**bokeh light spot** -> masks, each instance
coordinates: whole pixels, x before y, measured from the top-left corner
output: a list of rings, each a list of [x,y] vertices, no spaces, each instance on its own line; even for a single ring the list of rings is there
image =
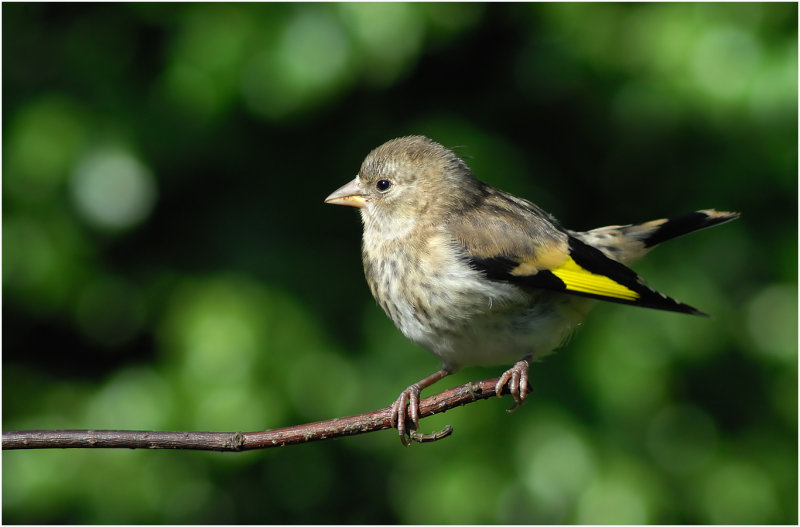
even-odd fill
[[[345,83],[351,59],[350,45],[341,25],[329,10],[300,8],[282,29],[282,33],[275,43],[272,39],[265,39],[260,50],[253,53],[252,58],[245,67],[242,83],[242,92],[246,103],[256,113],[270,119],[279,119],[314,106],[337,92]]]
[[[747,329],[755,345],[754,350],[786,363],[797,363],[798,306],[797,287],[789,284],[776,284],[763,289],[750,301],[747,307]]]
[[[346,36],[337,21],[325,11],[302,11],[287,27],[280,45],[280,60],[289,82],[297,88],[307,86],[311,89],[331,85],[341,75],[349,57],[349,49]]]
[[[595,475],[596,469],[594,456],[585,440],[571,424],[564,422],[564,417],[551,415],[545,413],[536,416],[536,425],[528,427],[527,432],[519,433],[516,451],[517,465],[521,471],[521,478],[527,490],[531,495],[540,513],[554,522],[560,523],[568,520],[566,515],[577,498],[585,487]]]
[[[775,490],[770,479],[758,467],[734,461],[730,461],[715,468],[708,473],[703,495],[703,507],[707,516],[706,521],[716,524],[767,524],[772,522],[776,506],[775,497]]]
[[[798,95],[798,72],[797,67],[798,61],[796,41],[787,44],[766,56],[759,70],[753,75],[751,87],[749,93],[749,108],[753,117],[765,123],[792,119],[797,113]],[[791,177],[793,183],[796,183],[796,174],[792,174],[787,171],[787,178]]]
[[[16,300],[23,303],[34,313],[45,313],[60,310],[63,305],[71,300],[76,280],[80,280],[87,272],[86,266],[87,254],[92,251],[70,217],[55,211],[35,216],[11,215],[3,220],[3,281],[4,291],[15,292]]]
[[[238,72],[245,57],[249,54],[248,45],[258,19],[234,3],[210,3],[197,5],[186,18],[170,51],[170,62],[165,72],[163,89],[172,104],[199,118],[219,116],[232,104],[236,97]]]
[[[670,406],[662,409],[654,417],[649,427],[647,444],[651,453],[656,460],[664,469],[675,473],[684,474],[693,472],[701,468],[704,462],[709,459],[716,444],[716,432],[713,422],[704,412],[693,406]]]
[[[623,478],[608,478],[595,479],[590,487],[580,497],[577,510],[577,523],[592,524],[644,524],[648,522],[649,513],[645,497],[639,488]]]
[[[223,276],[201,281],[188,280],[175,289],[164,328],[167,348],[177,357],[182,377],[191,380],[191,387],[199,393],[221,386],[244,383],[250,378],[256,353],[263,338],[263,322],[270,312],[264,292],[258,285],[244,278]]]
[[[365,62],[363,73],[367,79],[378,84],[384,84],[395,80],[418,54],[425,32],[424,20],[419,5],[411,3],[396,3],[349,2],[337,4],[343,19],[351,33],[358,43]]]
[[[85,156],[76,166],[72,176],[71,186],[73,202],[82,216],[94,226],[107,229],[120,229],[132,227],[145,219],[150,213],[156,198],[156,187],[154,179],[149,169],[127,151],[120,149],[98,149]]]
[[[76,105],[69,100],[61,97],[46,97],[24,108],[13,120],[8,131],[8,148],[3,151],[8,157],[8,165],[4,165],[3,186],[15,196],[38,200],[48,197],[66,177],[70,167],[83,145],[86,133],[83,117]]]
[[[168,422],[172,411],[173,398],[171,387],[158,372],[151,369],[129,367],[116,372],[106,383],[88,402],[85,411],[85,422],[96,428],[149,429],[158,429]]]
[[[712,97],[728,101],[742,98],[748,88],[754,72],[760,63],[762,55],[760,45],[750,33],[739,28],[725,27],[710,31],[697,43],[692,64],[692,71],[695,81],[699,87]]]
[[[44,227],[34,218],[15,217],[3,220],[3,276],[4,286],[22,290],[27,290],[38,288],[44,284],[55,266],[56,252],[53,242]]]

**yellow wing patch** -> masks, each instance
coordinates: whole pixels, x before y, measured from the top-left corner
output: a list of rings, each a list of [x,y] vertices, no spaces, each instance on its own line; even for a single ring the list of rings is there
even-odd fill
[[[511,275],[522,277],[535,275],[541,270],[547,270],[560,267],[569,258],[568,253],[568,249],[566,241],[560,241],[544,244],[536,249],[535,254],[524,259],[510,272]]]
[[[564,282],[567,290],[583,293],[631,301],[636,300],[640,297],[639,293],[632,290],[603,275],[593,273],[585,269],[579,265],[569,256],[565,263],[556,268],[550,270],[550,272]]]

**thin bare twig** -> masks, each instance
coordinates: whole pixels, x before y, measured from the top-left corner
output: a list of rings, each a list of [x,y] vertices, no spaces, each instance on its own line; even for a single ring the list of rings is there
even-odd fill
[[[277,447],[367,433],[392,428],[390,406],[380,410],[368,413],[278,429],[256,432],[215,433],[210,432],[104,430],[50,430],[4,431],[2,435],[2,450],[19,449],[72,448],[115,448],[182,449],[232,452]],[[420,400],[420,418],[426,417],[496,395],[495,388],[498,379],[494,378],[462,385]],[[412,432],[411,439],[420,442],[436,441],[450,435],[452,428],[448,426],[444,430],[431,434],[422,434],[416,431]],[[506,386],[501,394],[509,393]]]

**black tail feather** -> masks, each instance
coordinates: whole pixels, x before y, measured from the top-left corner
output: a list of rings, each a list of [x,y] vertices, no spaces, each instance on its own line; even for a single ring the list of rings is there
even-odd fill
[[[735,219],[739,217],[739,213],[726,212],[710,209],[708,210],[701,210],[669,218],[655,230],[646,238],[642,240],[647,248],[651,247],[676,237],[701,229],[724,223]]]

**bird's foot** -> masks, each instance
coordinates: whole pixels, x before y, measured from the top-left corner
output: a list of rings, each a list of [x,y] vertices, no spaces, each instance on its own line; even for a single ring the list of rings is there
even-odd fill
[[[508,384],[509,391],[514,400],[514,404],[506,411],[511,412],[526,401],[529,389],[528,370],[529,372],[529,357],[519,361],[511,368],[502,374],[496,385],[496,392],[498,397],[501,397],[502,389]]]
[[[402,391],[397,399],[392,405],[391,420],[393,424],[397,429],[402,443],[407,446],[410,442],[406,437],[407,430],[406,425],[406,419],[407,409],[410,408],[411,430],[417,430],[419,423],[419,397],[421,390],[417,384],[414,384]]]
[[[420,414],[419,410],[420,392],[437,381],[448,375],[450,371],[445,368],[416,383],[411,385],[402,392],[391,407],[391,425],[397,428],[402,443],[407,446],[413,440],[420,442],[426,442],[440,438],[437,434],[429,435],[417,433]],[[411,426],[407,427],[407,415],[411,422]],[[449,435],[449,431],[443,436]]]

